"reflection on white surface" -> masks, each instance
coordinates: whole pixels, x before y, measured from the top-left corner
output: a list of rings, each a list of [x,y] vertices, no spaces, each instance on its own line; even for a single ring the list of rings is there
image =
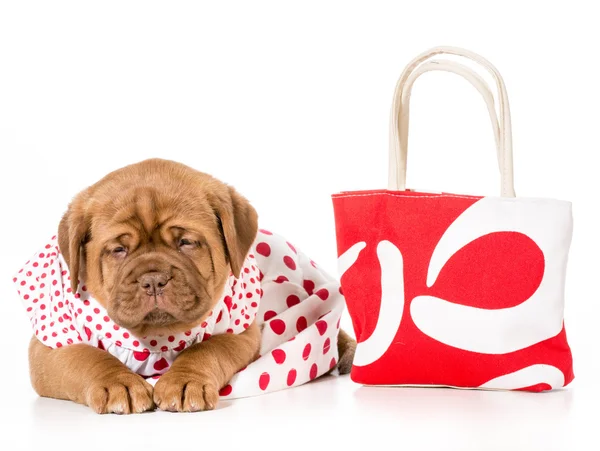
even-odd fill
[[[103,450],[188,450],[191,444],[198,444],[198,449],[223,450],[325,450],[352,451],[356,449],[382,451],[386,449],[452,451],[501,451],[563,450],[568,451],[600,449],[585,445],[594,444],[597,405],[590,390],[577,393],[573,388],[538,394],[531,393],[427,388],[365,387],[352,383],[348,376],[339,377],[327,376],[301,387],[258,397],[229,401],[216,411],[185,414],[157,412],[129,416],[97,415],[87,408],[67,401],[39,398],[34,395],[27,380],[18,381],[13,390],[4,394],[5,407],[1,424],[0,449],[34,449],[38,451]]]
[[[222,450],[229,449],[224,442],[241,444],[234,448],[252,450],[260,443],[260,450],[311,449],[327,450],[382,449],[401,449],[410,450],[429,449],[438,451],[457,450],[541,450],[564,449],[570,451],[578,448],[560,448],[561,444],[572,443],[569,426],[575,419],[586,420],[585,411],[580,408],[578,417],[573,416],[573,390],[560,390],[542,394],[432,388],[368,387],[355,384],[347,377],[327,376],[304,386],[268,395],[231,401],[216,411],[185,414],[158,412],[127,416],[97,415],[86,407],[65,401],[37,398],[29,392],[22,404],[11,403],[10,421],[0,437],[0,443],[20,443],[41,450],[99,449],[104,450],[117,445],[122,450],[161,449],[188,449],[191,443],[202,443],[201,449]],[[257,442],[244,447],[242,437],[256,437]]]
[[[568,416],[573,396],[572,390],[559,390],[551,392],[537,393],[506,391],[476,390],[466,390],[446,388],[385,387],[360,386],[353,392],[354,399],[361,409],[367,409],[372,412],[379,411],[394,410],[397,414],[409,416],[417,414],[425,414],[432,417],[445,417],[449,414],[469,417],[473,421],[481,421],[486,422],[492,417],[509,415],[503,421],[508,422],[523,415],[534,414],[545,419],[552,417],[559,418]],[[447,421],[453,421],[451,417],[447,417]]]

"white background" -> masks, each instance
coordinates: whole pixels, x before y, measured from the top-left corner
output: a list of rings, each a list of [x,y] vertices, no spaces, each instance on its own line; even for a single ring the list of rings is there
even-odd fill
[[[0,305],[2,356],[0,371],[0,449],[175,449],[237,447],[327,449],[381,448],[455,450],[597,450],[599,352],[598,347],[598,175],[600,80],[597,45],[600,33],[592,2],[517,1],[291,2],[123,2],[54,1],[36,3],[22,0],[0,3],[0,191],[2,198],[0,285],[4,298]],[[61,214],[74,194],[115,168],[150,157],[177,159],[234,185],[255,204],[263,226],[283,234],[333,273],[336,269],[336,248],[330,194],[343,190],[382,188],[386,185],[388,113],[393,87],[405,63],[432,45],[459,45],[483,54],[499,68],[507,83],[513,113],[516,191],[520,196],[553,197],[574,201],[575,229],[568,270],[566,324],[575,359],[576,381],[566,390],[543,394],[473,392],[431,389],[395,389],[359,387],[346,378],[330,378],[286,392],[222,404],[218,411],[196,414],[155,413],[128,417],[97,416],[83,406],[37,397],[29,386],[26,355],[30,329],[11,282],[12,274],[56,229]],[[492,136],[483,102],[467,83],[450,74],[430,73],[415,85],[412,105],[409,174],[410,187],[494,196],[500,192]]]

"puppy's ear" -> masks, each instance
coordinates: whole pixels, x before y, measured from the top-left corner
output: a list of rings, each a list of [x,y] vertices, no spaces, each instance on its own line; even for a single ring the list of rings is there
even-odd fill
[[[219,219],[224,239],[227,256],[232,271],[235,276],[239,277],[244,261],[257,234],[258,228],[258,217],[255,210],[248,201],[231,187],[227,186],[227,192],[220,196],[212,202],[214,211]]]
[[[88,197],[83,193],[75,198],[62,218],[59,226],[58,237],[58,242],[59,248],[68,266],[71,279],[71,287],[74,293],[77,291],[79,275],[82,270],[81,262],[84,261],[83,254],[83,247],[89,236],[89,225],[85,213],[85,199]]]

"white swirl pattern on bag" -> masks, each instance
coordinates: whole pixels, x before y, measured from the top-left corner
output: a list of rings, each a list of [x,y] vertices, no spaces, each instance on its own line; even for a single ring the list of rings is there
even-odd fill
[[[536,364],[521,369],[514,372],[503,375],[493,379],[479,386],[479,388],[492,389],[518,389],[528,387],[542,383],[546,383],[553,389],[559,388],[564,386],[564,374],[557,368],[551,365],[541,364]]]
[[[370,364],[382,357],[391,345],[401,323],[404,307],[404,290],[403,261],[401,252],[393,243],[384,240],[377,245],[377,254],[381,269],[381,298],[379,318],[387,318],[382,322],[378,321],[377,326],[369,338],[358,345],[356,351],[353,364],[357,366],[365,366]],[[361,247],[357,254],[354,244],[344,255],[351,251],[354,260],[346,269],[356,261],[360,252],[365,246]]]
[[[433,286],[442,268],[454,254],[466,245],[480,237],[497,232],[516,232],[521,233],[533,240],[543,253],[545,260],[544,274],[538,288],[529,299],[514,307],[490,310],[453,303],[433,296],[418,296],[412,300],[410,309],[413,321],[423,333],[445,344],[468,351],[489,354],[504,354],[526,348],[557,335],[563,328],[563,302],[565,265],[569,245],[559,241],[570,235],[561,232],[571,224],[557,224],[560,218],[569,218],[571,214],[557,215],[557,204],[540,201],[521,203],[508,199],[482,198],[467,209],[450,225],[436,246],[430,261],[426,285]]]
[[[366,246],[365,241],[356,243],[340,256],[338,258],[338,273],[342,276],[357,260],[360,253]]]

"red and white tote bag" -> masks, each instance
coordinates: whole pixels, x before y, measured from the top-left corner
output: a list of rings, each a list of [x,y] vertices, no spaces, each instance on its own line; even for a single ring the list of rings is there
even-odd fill
[[[510,111],[505,85],[496,68],[481,56],[466,50],[440,46],[421,54],[406,67],[397,84],[391,113],[389,182],[388,189],[333,194],[341,282],[358,343],[351,379],[359,383],[385,385],[422,385],[539,391],[562,387],[573,381],[572,358],[563,323],[565,273],[572,232],[571,203],[562,200],[514,197]],[[501,183],[501,197],[484,197],[443,193],[434,194],[409,190],[405,188],[410,94],[413,83],[423,72],[440,70],[457,74],[469,81],[483,96],[493,125]],[[471,59],[490,73],[496,82],[498,109],[488,84],[469,67],[453,60],[434,58],[443,53]]]

